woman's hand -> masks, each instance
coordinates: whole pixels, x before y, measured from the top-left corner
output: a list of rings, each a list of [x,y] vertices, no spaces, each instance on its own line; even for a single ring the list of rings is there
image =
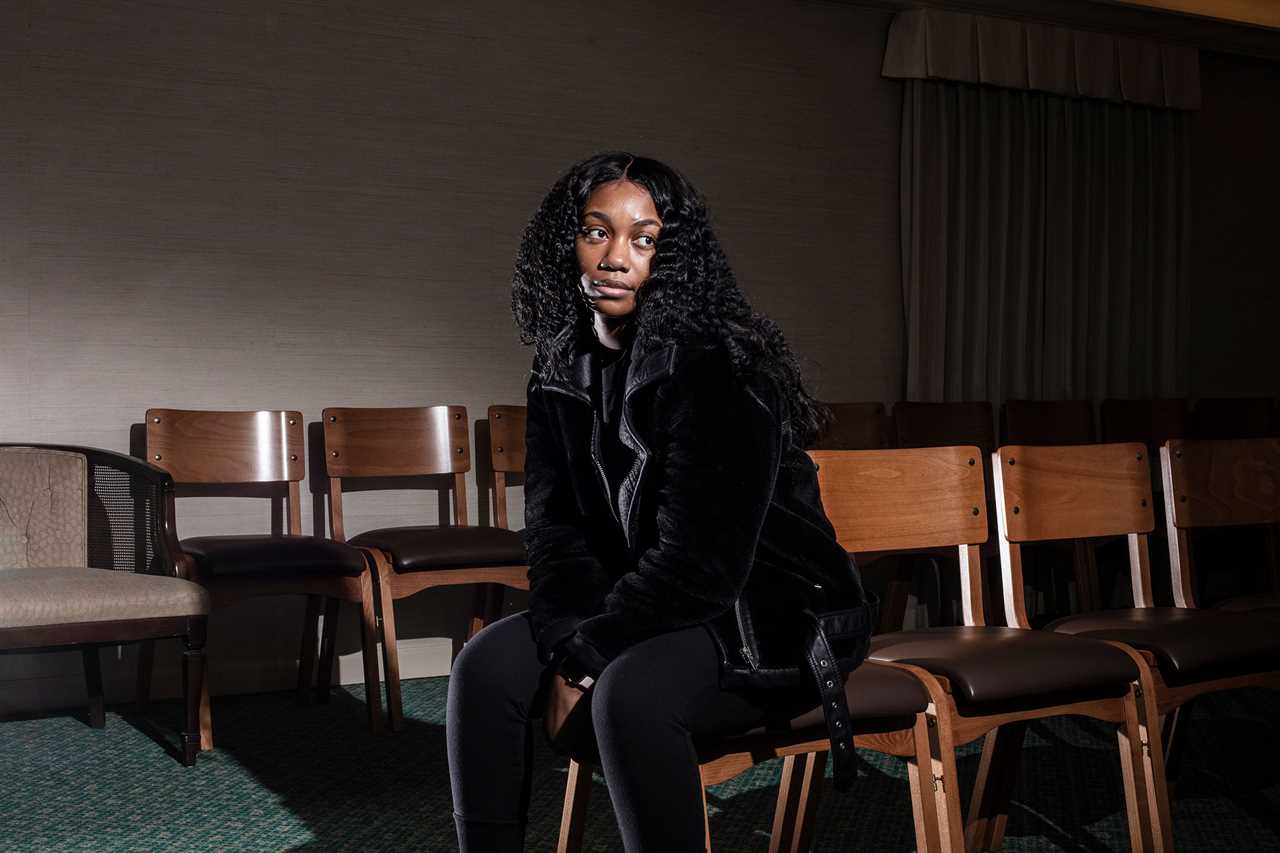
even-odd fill
[[[544,718],[547,737],[553,740],[557,737],[565,721],[576,705],[583,697],[584,691],[569,685],[560,673],[555,673],[553,678]]]

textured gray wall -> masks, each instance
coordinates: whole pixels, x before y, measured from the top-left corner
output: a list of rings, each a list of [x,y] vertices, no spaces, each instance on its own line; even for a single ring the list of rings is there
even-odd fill
[[[128,429],[149,406],[225,409],[296,408],[313,421],[325,405],[466,404],[473,420],[490,404],[521,402],[530,354],[519,345],[507,306],[511,263],[524,223],[552,181],[572,162],[605,147],[626,148],[666,159],[687,173],[708,198],[730,258],[756,306],[776,317],[807,364],[817,392],[830,399],[894,399],[902,379],[897,227],[898,85],[878,76],[889,12],[804,2],[662,1],[648,5],[493,2],[19,2],[0,0],[0,440],[55,441],[128,449]],[[252,688],[287,683],[302,611],[282,599],[239,606],[213,619],[214,689]],[[402,636],[461,636],[469,592],[444,590],[403,603],[398,611]],[[262,530],[268,510],[254,501],[180,501],[181,535]],[[434,517],[433,500],[401,493],[348,500],[349,531]],[[0,678],[48,678],[43,688],[8,695],[54,700],[79,668],[76,657],[0,659]]]

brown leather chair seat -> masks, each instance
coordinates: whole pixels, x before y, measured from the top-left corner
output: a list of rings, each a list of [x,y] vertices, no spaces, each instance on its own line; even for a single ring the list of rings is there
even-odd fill
[[[520,532],[495,527],[465,526],[407,526],[372,530],[353,537],[350,541],[353,545],[385,551],[391,555],[394,569],[398,572],[414,572],[466,567],[523,565],[527,562],[527,554]]]
[[[845,683],[845,694],[851,717],[855,720],[881,719],[912,716],[925,710],[930,702],[927,690],[914,676],[902,670],[868,661],[853,671]],[[815,708],[791,720],[790,727],[795,730],[825,725],[821,707]]]
[[[872,638],[870,659],[914,664],[950,680],[953,695],[960,711],[988,713],[1045,705],[1047,696],[1060,703],[1122,695],[1137,676],[1137,668],[1128,654],[1105,643],[1046,632],[999,627],[940,627],[893,633]]]
[[[1165,607],[1104,611],[1065,617],[1049,624],[1046,629],[1060,633],[1119,641],[1154,654],[1166,683],[1178,684],[1280,668],[1280,634],[1273,620],[1252,614],[1207,611]]]
[[[929,695],[924,686],[911,674],[895,668],[876,664],[869,661],[856,668],[846,681],[845,692],[855,732],[865,730],[868,726],[858,726],[860,722],[870,724],[869,728],[876,729],[878,723],[900,720],[908,721],[929,706]],[[721,738],[702,738],[697,741],[699,761],[706,762],[722,755],[752,749],[752,740],[761,743],[775,743],[780,738],[790,742],[810,737],[814,740],[824,740],[828,737],[821,707],[816,706],[785,723],[787,729],[777,730],[761,726],[740,734]],[[583,754],[592,756],[593,743]]]
[[[208,576],[225,578],[275,575],[282,576],[359,576],[365,567],[364,556],[357,548],[324,538],[301,535],[233,535],[189,538],[180,543],[184,551],[195,559],[201,572]]]

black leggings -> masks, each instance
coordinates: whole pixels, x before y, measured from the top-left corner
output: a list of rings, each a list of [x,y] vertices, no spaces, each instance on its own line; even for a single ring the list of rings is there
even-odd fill
[[[760,726],[785,726],[785,721],[813,706],[812,691],[751,692],[722,690],[719,686],[719,656],[714,639],[700,626],[667,633],[636,644],[612,661],[587,695],[593,741],[583,749],[598,754],[627,853],[704,851],[704,821],[698,763],[693,742],[694,736],[735,734]],[[528,612],[512,615],[485,628],[466,644],[452,666],[447,707],[447,740],[454,809],[461,853],[522,851],[532,772],[533,719],[542,715],[552,672],[539,662]]]

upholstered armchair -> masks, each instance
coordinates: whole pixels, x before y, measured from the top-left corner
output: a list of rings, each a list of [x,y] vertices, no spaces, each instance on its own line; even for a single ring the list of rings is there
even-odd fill
[[[105,450],[80,447],[0,444],[0,653],[81,649],[88,689],[90,726],[105,726],[99,647],[173,637],[184,643],[183,664],[186,715],[179,756],[185,765],[193,765],[199,745],[198,706],[209,603],[207,591],[186,579],[186,566],[173,529],[173,486],[171,476],[146,462]]]

